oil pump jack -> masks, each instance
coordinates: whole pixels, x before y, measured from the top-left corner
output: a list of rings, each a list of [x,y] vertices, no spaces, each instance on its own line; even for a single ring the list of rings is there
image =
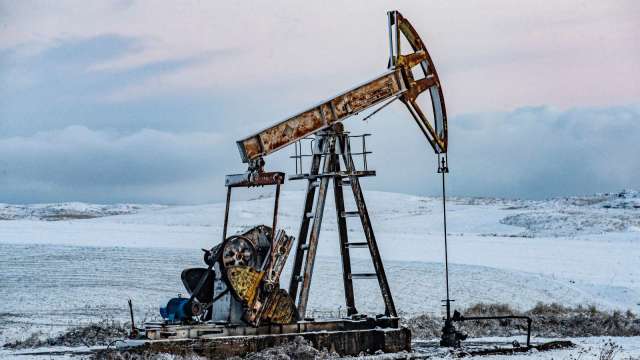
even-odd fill
[[[356,169],[353,155],[366,155],[366,150],[360,153],[352,153],[350,143],[350,136],[345,132],[341,122],[354,115],[386,101],[382,107],[397,99],[403,102],[436,154],[440,157],[441,169],[446,169],[447,133],[446,113],[441,84],[433,62],[423,42],[411,24],[397,11],[390,11],[388,15],[390,53],[387,72],[367,82],[237,142],[243,162],[248,163],[249,170],[244,174],[227,176],[227,187],[263,185],[269,183],[279,186],[281,179],[280,173],[264,172],[264,158],[278,150],[312,136],[314,140],[309,172],[291,176],[290,180],[307,180],[304,209],[297,241],[295,257],[289,285],[289,294],[292,299],[297,299],[297,313],[303,317],[306,311],[323,213],[329,184],[333,183],[343,275],[346,309],[349,316],[357,314],[352,282],[361,278],[377,278],[385,307],[385,315],[395,317],[397,313],[385,273],[360,183],[360,177],[376,175],[374,171]],[[349,250],[356,247],[368,247],[376,273],[352,273]],[[366,242],[362,243],[349,242],[345,217],[359,217],[364,231]],[[417,97],[426,92],[430,97],[433,115],[432,123],[418,105]],[[345,186],[351,189],[357,207],[355,211],[345,211],[343,194]],[[410,47],[408,54],[403,53],[401,46],[404,38]]]
[[[395,342],[385,338],[394,332],[386,332],[383,339],[363,340],[354,353],[364,350],[406,350],[410,347],[408,330],[399,327],[397,313],[362,190],[360,178],[375,175],[366,165],[367,150],[362,136],[362,151],[352,151],[350,134],[344,130],[343,121],[378,105],[368,118],[396,100],[400,100],[407,109],[437,156],[444,189],[444,176],[447,171],[447,119],[442,87],[434,64],[422,40],[409,21],[396,10],[388,13],[389,52],[387,71],[373,79],[237,142],[242,161],[248,165],[248,170],[243,174],[227,175],[225,182],[227,193],[222,242],[213,248],[204,251],[204,261],[209,267],[187,269],[182,272],[182,279],[190,297],[172,299],[161,311],[164,322],[145,324],[146,336],[150,339],[185,337],[260,334],[273,334],[275,325],[279,334],[306,333],[322,330],[349,332],[387,328],[399,331]],[[331,184],[334,195],[347,317],[330,322],[319,322],[306,316],[316,254],[327,194]],[[298,152],[301,141],[306,139],[312,142],[308,172],[298,171],[288,179],[306,181],[306,191],[300,227],[296,239],[277,228],[280,188],[285,179],[285,173],[264,171],[265,157],[294,143],[296,151],[296,167],[302,167],[302,152]],[[232,189],[275,185],[273,221],[270,225],[259,225],[240,234],[227,236]],[[355,300],[353,281],[366,278],[377,279],[384,305],[384,314],[371,318],[359,312]],[[367,248],[372,260],[374,273],[354,273],[351,268],[350,251],[355,248]],[[355,242],[348,240],[347,217],[359,218],[366,242]],[[280,276],[292,247],[295,252],[288,289],[280,289]],[[447,276],[447,319],[442,342],[456,341],[456,333],[451,324]],[[352,191],[356,209],[345,209],[344,191]],[[432,109],[423,109],[417,104],[419,96],[428,97]],[[357,169],[354,156],[364,156],[364,169]]]

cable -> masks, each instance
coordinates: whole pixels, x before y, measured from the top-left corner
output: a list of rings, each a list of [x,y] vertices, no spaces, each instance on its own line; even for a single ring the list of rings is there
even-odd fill
[[[449,173],[447,157],[446,152],[444,155],[438,154],[438,164],[439,162],[438,173],[442,173],[442,199],[443,219],[444,237],[445,259],[445,274],[446,300],[446,318],[448,322],[451,319],[450,306],[450,298],[449,281],[448,258],[447,226],[446,213],[446,197],[445,174]]]
[[[396,96],[390,100],[375,110],[370,114],[363,118],[362,121],[366,121],[367,120],[374,115],[384,108],[389,105],[396,100],[399,99],[400,96]]]

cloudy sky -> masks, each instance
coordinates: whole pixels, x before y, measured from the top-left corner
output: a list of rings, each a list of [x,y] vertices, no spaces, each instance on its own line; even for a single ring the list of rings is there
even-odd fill
[[[234,141],[386,71],[387,56],[386,10],[397,8],[412,22],[426,43],[440,73],[449,115],[450,139],[450,192],[455,195],[498,196],[534,198],[601,192],[640,187],[640,2],[634,1],[412,1],[297,2],[293,1],[238,2],[198,1],[162,2],[128,1],[0,1],[0,202],[51,202],[55,201],[201,203],[221,200],[224,174],[244,171]],[[401,103],[395,103],[365,123],[355,117],[344,124],[354,132],[370,132],[378,178],[367,180],[366,189],[433,195],[440,191],[434,155]],[[294,171],[288,148],[267,159],[268,169]],[[297,184],[287,183],[286,189],[299,189]]]

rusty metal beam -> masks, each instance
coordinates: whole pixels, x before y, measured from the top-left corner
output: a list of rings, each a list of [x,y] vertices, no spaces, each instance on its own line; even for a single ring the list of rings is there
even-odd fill
[[[406,89],[399,69],[394,69],[364,84],[358,86],[348,91],[274,125],[266,129],[237,142],[243,162],[248,162],[276,151],[298,140],[346,119],[383,101],[403,93]]]
[[[269,185],[278,185],[284,183],[285,174],[282,172],[248,172],[241,174],[234,174],[226,175],[225,180],[225,184],[228,188],[237,187],[253,187]]]
[[[448,142],[448,131],[446,110],[443,93],[438,74],[424,43],[410,22],[397,11],[388,11],[389,23],[390,51],[389,68],[400,68],[408,90],[400,98],[405,104],[416,122],[434,150],[438,154],[447,152]],[[431,100],[433,119],[431,123],[416,102],[418,95],[428,90]],[[414,52],[406,55],[401,54],[401,35],[405,38]],[[419,64],[423,78],[415,80],[411,69]]]
[[[237,142],[243,163],[251,163],[294,142],[317,132],[388,99],[398,98],[404,103],[435,152],[439,154],[447,152],[447,119],[444,98],[438,75],[432,60],[422,40],[409,21],[397,11],[390,11],[388,14],[390,54],[388,67],[389,71],[376,78],[343,93]],[[418,96],[428,91],[431,101],[433,118],[429,119],[417,103]],[[412,53],[401,54],[401,37],[405,38],[411,47]],[[414,76],[413,68],[419,66],[421,73],[418,77]]]

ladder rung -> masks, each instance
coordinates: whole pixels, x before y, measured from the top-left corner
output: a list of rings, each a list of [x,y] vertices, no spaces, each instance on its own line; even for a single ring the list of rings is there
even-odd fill
[[[359,217],[360,215],[359,211],[343,211],[342,213],[342,217]]]
[[[341,181],[341,184],[344,186],[350,186],[351,184],[351,180],[347,178]]]
[[[309,244],[304,244],[300,246],[300,249],[304,251],[308,250],[309,246]]]
[[[377,278],[377,274],[375,273],[353,273],[349,275],[350,280],[351,279],[362,279]]]
[[[368,247],[368,243],[366,242],[353,242],[349,243],[345,243],[346,247],[351,248],[364,248]]]

